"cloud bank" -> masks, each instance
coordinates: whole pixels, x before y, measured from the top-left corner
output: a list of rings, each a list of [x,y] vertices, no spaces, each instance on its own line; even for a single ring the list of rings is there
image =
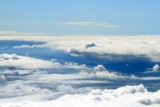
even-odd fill
[[[0,80],[1,84],[0,89],[0,101],[22,101],[26,100],[35,101],[39,101],[57,98],[66,94],[73,94],[80,93],[82,94],[87,92],[95,88],[95,84],[112,84],[117,82],[119,85],[119,82],[130,81],[135,80],[133,81],[146,80],[159,80],[160,78],[158,77],[138,77],[134,75],[125,75],[120,73],[108,71],[103,65],[98,65],[93,67],[89,67],[84,64],[82,65],[75,63],[67,62],[63,64],[60,63],[55,60],[45,60],[39,59],[23,56],[19,56],[15,54],[0,54],[0,67],[1,71],[0,76]],[[85,87],[82,86],[84,85]]]
[[[119,61],[126,60],[130,61],[132,60],[139,59],[154,62],[159,62],[160,57],[159,56],[160,52],[159,49],[159,45],[160,37],[155,35],[148,35],[142,36],[144,35],[140,36],[95,36],[89,37],[91,36],[85,36],[85,38],[82,36],[73,36],[53,37],[36,37],[32,36],[28,37],[4,37],[0,38],[0,40],[16,40],[35,41],[40,41],[47,42],[46,44],[29,46],[25,45],[20,46],[16,46],[13,48],[24,48],[43,47],[47,47],[52,49],[55,50],[55,49],[62,50],[69,53],[70,54],[75,56],[79,56],[87,58],[110,60],[115,60]]]
[[[0,106],[5,107],[15,106],[22,107],[45,107],[43,106],[52,107],[83,107],[106,107],[106,106],[113,107],[125,107],[123,106],[132,107],[149,107],[147,106],[154,107],[159,107],[160,101],[160,91],[154,92],[148,92],[146,88],[142,85],[139,85],[135,86],[126,86],[115,89],[108,89],[102,90],[96,89],[98,90],[93,90],[87,94],[66,95],[55,100],[44,102],[27,102],[15,103],[9,102],[11,103],[1,103]],[[70,87],[62,87],[71,90]]]
[[[150,92],[145,89],[143,85],[137,86],[127,86],[123,88],[113,89],[112,90],[108,89],[104,90],[106,87],[102,86],[114,86],[114,88],[127,84],[135,82],[139,83],[143,82],[156,80],[156,81],[160,80],[160,77],[156,76],[150,77],[142,77],[134,75],[128,75],[109,70],[101,64],[92,67],[84,64],[79,64],[71,62],[67,62],[61,63],[56,61],[56,59],[46,60],[25,56],[21,56],[14,54],[0,54],[0,80],[1,84],[0,89],[0,101],[3,102],[0,106],[9,106],[13,105],[24,106],[34,106],[46,104],[53,106],[62,106],[60,104],[68,105],[68,107],[72,105],[76,106],[82,106],[82,104],[87,106],[93,106],[91,107],[102,105],[102,107],[107,105],[109,106],[113,106],[122,104],[123,106],[126,104],[130,107],[147,106],[147,105],[155,107],[159,105],[159,98],[155,95],[159,95],[159,91],[155,92]],[[104,37],[98,36],[81,38],[83,37],[33,37],[35,36],[27,37],[21,37],[17,36],[11,37],[2,37],[0,40],[12,40],[37,41],[47,42],[41,45],[23,45],[15,46],[14,49],[21,48],[49,48],[53,50],[62,50],[74,56],[78,56],[86,58],[108,60],[115,61],[113,60],[122,61],[131,61],[137,59],[141,59],[144,61],[148,61],[158,63],[159,61],[159,36],[125,36],[127,37],[122,36],[116,37],[112,36]],[[149,69],[153,72],[159,72],[159,66],[158,64]],[[14,102],[29,101],[41,101],[37,102],[14,103],[8,105],[4,102],[10,102],[10,101]],[[75,99],[77,99],[77,103],[75,104]],[[94,90],[98,88],[100,90]],[[72,95],[65,95],[70,94]]]

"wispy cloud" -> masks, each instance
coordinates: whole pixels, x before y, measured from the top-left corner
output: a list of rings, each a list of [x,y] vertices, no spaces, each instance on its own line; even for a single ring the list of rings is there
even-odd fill
[[[94,24],[97,22],[67,22],[62,24],[76,25],[82,26]]]
[[[32,33],[21,33],[14,31],[0,31],[0,34],[34,34]]]
[[[56,33],[58,34],[55,33],[27,33],[23,32],[23,33],[15,31],[0,31],[0,35],[36,35],[40,36],[41,35],[46,35],[44,36],[49,35],[63,35],[61,34]]]
[[[65,23],[60,23],[63,24],[71,25],[84,26],[90,26],[88,25],[96,26],[100,26],[110,28],[116,28],[120,26],[109,24],[111,23],[99,22],[67,22]]]

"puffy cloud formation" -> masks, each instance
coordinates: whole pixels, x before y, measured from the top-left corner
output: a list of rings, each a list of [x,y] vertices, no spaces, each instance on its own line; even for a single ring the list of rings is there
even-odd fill
[[[93,69],[97,71],[105,71],[106,70],[104,66],[102,65],[98,65],[93,68]]]
[[[93,68],[90,72],[90,70],[87,71],[81,70],[82,71],[78,74],[80,75],[87,76],[88,77],[99,78],[103,78],[106,79],[104,78],[109,79],[143,79],[138,77],[137,77],[133,75],[127,76],[128,75],[124,75],[120,73],[115,72],[111,72],[107,71],[105,67],[102,65],[98,65],[94,67]]]
[[[56,61],[55,59],[49,60],[45,60],[34,58],[24,56],[20,56],[15,54],[0,54],[0,69],[1,67],[0,82],[1,82],[0,89],[0,101],[24,101],[28,100],[33,101],[39,101],[43,100],[45,101],[49,99],[53,99],[57,98],[66,94],[73,94],[80,93],[82,94],[87,92],[95,88],[100,88],[98,84],[113,84],[113,81],[118,83],[125,80],[129,81],[136,80],[159,80],[160,78],[158,77],[139,77],[132,75],[124,75],[120,73],[114,72],[110,72],[102,65],[98,65],[94,67],[89,67],[84,64],[80,65],[76,63],[67,62],[62,64],[57,62]]]
[[[154,72],[158,72],[159,68],[160,70],[159,64],[158,66],[157,64],[153,66],[153,70]]]
[[[144,73],[155,73],[160,72],[160,66],[157,64],[156,64],[152,67],[154,68],[150,68]]]
[[[1,84],[0,89],[0,101],[15,101],[32,100],[36,101],[52,99],[56,98],[63,95],[67,93],[69,94],[78,93],[83,93],[88,91],[92,89],[93,88],[89,86],[84,88],[84,87],[78,87],[79,86],[80,85],[95,84],[101,84],[109,83],[111,82],[107,80],[103,81],[100,80],[107,79],[115,80],[118,79],[128,79],[131,77],[129,76],[125,76],[121,74],[116,73],[107,71],[103,65],[98,65],[94,67],[89,67],[84,64],[80,65],[76,63],[66,62],[64,64],[58,63],[55,59],[47,60],[38,59],[25,56],[21,56],[14,54],[0,54],[0,66],[1,70],[0,79]],[[73,88],[77,87],[79,88]]]
[[[132,107],[159,107],[160,103],[160,91],[154,92],[150,92],[142,85],[138,85],[136,86],[126,86],[115,89],[108,89],[102,90],[96,89],[98,90],[93,90],[87,94],[81,94],[69,95],[65,95],[55,100],[44,102],[27,102],[15,103],[9,102],[11,103],[1,103],[0,106],[5,107],[15,106],[22,107],[45,107],[43,106],[52,107],[93,107],[116,107],[125,107],[123,106]],[[66,89],[71,88],[69,87],[65,87]]]

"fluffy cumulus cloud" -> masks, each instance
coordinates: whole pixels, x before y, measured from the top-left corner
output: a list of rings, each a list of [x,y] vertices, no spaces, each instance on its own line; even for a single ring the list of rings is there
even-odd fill
[[[156,63],[153,67],[148,69],[145,73],[155,73],[160,72],[160,66],[157,64]]]
[[[108,89],[102,90],[96,89],[98,90],[93,90],[87,94],[81,94],[69,95],[65,95],[55,100],[44,102],[30,102],[12,103],[13,102],[7,103],[1,103],[0,105],[3,107],[17,106],[20,107],[45,107],[43,106],[52,107],[83,107],[106,107],[106,106],[113,107],[125,107],[123,106],[132,107],[159,107],[160,101],[160,91],[154,92],[148,92],[146,88],[142,85],[139,85],[135,86],[126,86],[115,89]],[[70,89],[70,87],[63,87],[65,88]]]

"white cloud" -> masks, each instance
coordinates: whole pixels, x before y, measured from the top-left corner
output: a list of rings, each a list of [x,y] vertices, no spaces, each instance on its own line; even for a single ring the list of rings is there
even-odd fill
[[[25,35],[23,36],[28,35],[36,35],[37,36],[42,35],[46,36],[47,35],[53,35],[51,36],[56,35],[60,35],[62,34],[49,33],[24,33],[26,32],[23,33],[15,31],[0,31],[0,35],[2,36],[5,35],[3,36],[8,35],[6,36],[11,35],[21,35],[21,36]]]
[[[158,72],[160,68],[158,64],[157,64],[153,66],[153,70],[154,72]]]
[[[6,81],[6,79],[5,75],[4,75],[0,73],[0,83],[2,83]]]
[[[76,63],[67,62],[63,64],[58,63],[55,59],[51,61],[33,58],[22,56],[6,54],[0,54],[0,67],[12,67],[8,69],[1,69],[0,80],[8,83],[4,84],[0,88],[1,97],[0,101],[4,100],[9,102],[14,101],[34,100],[45,101],[49,99],[55,98],[55,96],[59,96],[64,95],[63,89],[69,93],[74,93],[83,92],[89,89],[78,89],[71,86],[73,85],[94,84],[107,83],[111,83],[113,79],[113,81],[119,81],[124,79],[128,81],[139,80],[160,80],[160,77],[138,77],[134,75],[124,75],[119,73],[113,72],[108,71],[103,65],[98,65],[94,67],[89,67],[85,65],[80,65]],[[95,53],[94,57],[98,58],[119,59],[125,58],[121,56],[132,55],[126,58],[131,58],[131,56],[135,56],[135,57],[144,55],[152,61],[156,62],[160,61],[159,50],[160,36],[121,36],[117,37],[111,36],[105,37],[107,36],[85,37],[86,38],[78,37],[29,37],[20,37],[1,37],[0,40],[14,40],[37,41],[42,41],[47,43],[43,45],[32,45],[34,46],[25,45],[14,47],[17,48],[48,47],[52,49],[60,49],[72,55],[71,50],[75,50],[79,52],[78,54],[74,53],[78,56],[82,56],[83,54],[87,52],[91,55]],[[82,106],[83,102],[87,102],[85,106],[90,106],[92,107],[101,105],[106,106],[107,104],[111,106],[120,105],[119,103],[131,104],[131,106],[143,106],[147,105],[159,107],[159,101],[158,99],[159,91],[155,92],[142,91],[144,90],[143,86],[134,86],[133,91],[130,87],[124,88],[125,91],[119,91],[123,89],[118,89],[118,91],[110,90],[107,91],[110,96],[109,97],[103,94],[105,92],[100,90],[96,93],[100,93],[103,95],[93,95],[93,96],[89,94],[85,95],[78,95],[78,98],[76,95],[70,96],[74,98],[58,102],[59,100],[48,102],[50,104],[55,107],[57,106],[53,102],[60,104],[64,103],[70,105],[67,101],[76,102],[73,99],[77,99],[78,106]],[[155,65],[151,70],[158,72],[159,68],[159,65]],[[86,49],[86,45],[94,43],[96,46]],[[41,103],[32,103],[24,103],[29,106],[38,104],[42,106]],[[121,55],[117,57],[110,57],[112,56],[104,57],[108,54],[113,55],[111,54]],[[15,68],[13,67],[22,69],[10,70]],[[7,98],[7,96],[12,96],[12,98]],[[48,69],[48,68],[52,70],[41,70],[44,69]],[[7,81],[11,79],[15,81]],[[125,90],[125,89],[129,89],[129,92]],[[128,99],[126,102],[127,97],[132,99]],[[100,81],[104,79],[106,81]]]
[[[157,64],[156,64],[152,67],[154,68],[150,68],[145,72],[143,73],[155,73],[160,72],[160,66]]]
[[[118,26],[107,23],[104,23],[100,22],[101,23],[97,23],[94,25],[99,26],[111,28],[117,28],[121,26]]]
[[[66,94],[70,93],[74,93],[75,89],[72,87],[68,85],[64,86],[66,85],[59,85],[57,88],[57,90]]]
[[[0,31],[0,34],[35,34],[33,33],[19,33],[15,31]]]
[[[45,43],[44,45],[25,45],[15,46],[12,48],[42,48],[46,47]]]
[[[0,68],[1,66],[0,82],[4,85],[0,85],[0,97],[0,101],[8,101],[6,102],[15,101],[23,101],[27,100],[34,101],[45,101],[49,99],[53,99],[64,95],[67,93],[68,94],[80,93],[82,94],[87,92],[94,88],[93,87],[86,84],[112,84],[112,81],[116,81],[125,80],[129,81],[138,80],[160,80],[160,78],[154,77],[139,77],[132,75],[125,75],[118,73],[114,72],[110,72],[102,65],[98,65],[94,67],[89,67],[85,65],[84,64],[80,65],[76,63],[67,62],[63,64],[56,62],[56,60],[49,61],[45,60],[27,57],[23,56],[19,56],[14,54],[0,54]],[[88,85],[84,87],[86,88],[81,87],[77,87],[81,85]]]
[[[90,25],[94,26],[98,26],[110,28],[116,28],[120,26],[116,26],[108,23],[102,22],[67,22],[65,23],[60,23],[63,24],[73,25],[82,26],[90,26]]]
[[[7,66],[12,67],[12,66],[14,67],[26,69],[43,69],[57,67],[61,64],[58,63],[54,63],[52,62],[39,59],[31,58],[23,56],[19,56],[15,54],[9,55],[11,54],[0,54],[0,62],[1,60],[0,66]]]
[[[106,70],[104,66],[102,65],[98,65],[93,68],[93,69],[97,71],[105,71]]]
[[[86,25],[95,24],[97,22],[67,22],[62,24],[76,25],[82,25],[82,26]]]
[[[40,41],[47,42],[47,43],[42,45],[38,45],[28,46],[29,45],[16,46],[13,48],[21,48],[28,47],[26,48],[41,47],[47,47],[53,49],[53,50],[58,49],[65,51],[72,55],[84,57],[89,57],[101,59],[116,60],[132,60],[136,58],[155,62],[159,62],[160,60],[160,55],[159,57],[160,52],[159,49],[160,45],[159,40],[160,42],[160,36],[156,35],[144,35],[140,36],[85,36],[85,38],[81,36],[74,36],[48,37],[36,37],[32,36],[28,37],[4,37],[4,36],[0,38],[0,40],[16,40],[35,41]],[[90,48],[86,48],[86,46],[89,44],[93,44],[97,45]]]
[[[96,89],[98,90],[92,90],[90,93],[86,94],[82,94],[68,95],[62,96],[62,97],[55,100],[50,101],[32,102],[16,102],[18,103],[12,102],[6,103],[2,102],[0,105],[0,106],[5,107],[15,106],[22,107],[45,107],[43,106],[52,107],[83,107],[107,107],[125,107],[123,106],[132,107],[159,107],[160,103],[160,91],[154,92],[148,92],[146,88],[142,85],[139,85],[135,86],[126,86],[115,89],[108,89],[102,90]]]
[[[106,70],[104,71],[96,71],[98,70],[94,71],[94,70],[91,72],[83,71],[78,74],[81,75],[92,78],[98,78],[109,79],[113,80],[112,79],[114,80],[119,79],[131,79],[129,80],[136,79],[134,80],[140,79],[140,80],[142,79],[133,75],[129,76],[125,75],[115,72],[110,72]]]

